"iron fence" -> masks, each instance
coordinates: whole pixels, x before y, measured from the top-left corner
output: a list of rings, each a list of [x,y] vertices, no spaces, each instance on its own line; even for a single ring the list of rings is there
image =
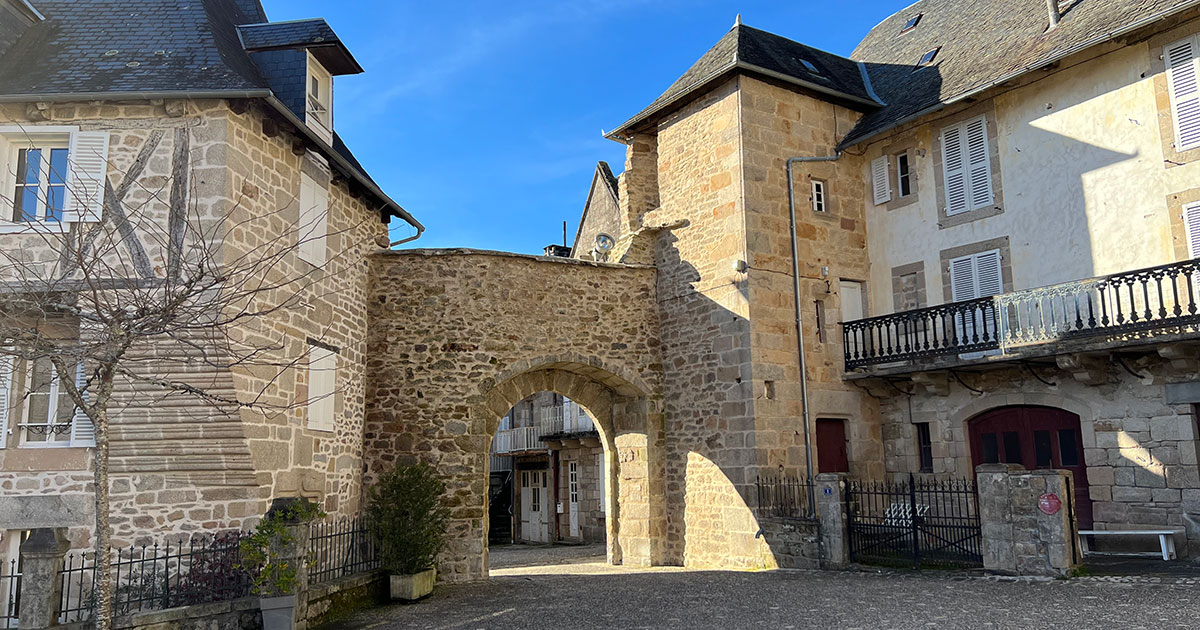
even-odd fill
[[[936,356],[996,351],[1007,354],[1034,345],[1107,336],[1115,340],[1143,340],[1160,334],[1200,333],[1200,258],[1149,268],[908,311],[843,323],[846,370]]]
[[[982,567],[982,540],[976,487],[972,479],[926,479],[910,474],[907,480],[896,483],[882,482],[850,481],[846,491],[847,531],[851,561],[896,566],[959,568]]]
[[[239,568],[240,544],[246,533],[238,531],[230,531],[208,536],[196,536],[160,544],[132,546],[116,550],[108,567],[113,577],[113,611],[115,615],[236,599],[250,595],[251,578],[247,573]],[[92,618],[97,598],[95,589],[97,566],[94,553],[68,554],[60,574],[62,598],[60,605],[60,622],[82,621]]]
[[[0,629],[18,628],[19,616],[20,581],[21,576],[19,563],[17,559],[12,559],[6,564],[0,562]]]
[[[342,577],[379,569],[381,565],[380,543],[368,517],[362,515],[354,517],[312,524],[310,532],[309,547],[308,579],[310,584],[318,584]]]
[[[804,479],[785,476],[759,476],[756,481],[759,515],[786,518],[813,519],[817,516],[810,508],[810,497],[813,491],[813,486]]]

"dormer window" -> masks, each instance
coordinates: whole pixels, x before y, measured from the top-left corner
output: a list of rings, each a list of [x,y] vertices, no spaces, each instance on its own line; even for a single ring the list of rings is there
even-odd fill
[[[940,50],[940,47],[936,47],[924,53],[918,62],[916,70],[926,66],[932,63]]]
[[[900,34],[906,33],[914,29],[922,18],[923,14],[919,13],[907,20],[904,26],[900,32]]]
[[[308,59],[308,74],[305,112],[306,124],[320,135],[328,143],[332,144],[332,78],[330,74],[310,53]]]

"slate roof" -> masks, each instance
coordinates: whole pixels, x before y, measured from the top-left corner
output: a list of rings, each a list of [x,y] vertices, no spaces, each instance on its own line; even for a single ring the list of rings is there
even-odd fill
[[[273,97],[271,69],[258,66],[239,38],[238,26],[263,22],[267,19],[259,0],[33,0],[33,4],[46,18],[26,28],[0,55],[0,100],[10,101],[63,99],[84,96],[91,98],[178,95],[182,96]],[[348,175],[359,180],[396,215],[416,226],[421,226],[410,214],[380,191],[344,143],[335,134],[332,153],[350,166]],[[322,32],[321,27],[333,33],[324,20],[308,20],[303,29],[263,29],[263,37],[283,38]]]
[[[610,191],[614,199],[619,199],[619,193],[618,180],[614,175],[608,163],[604,161],[599,161],[597,168],[606,185]]]
[[[272,23],[240,25],[238,29],[244,48],[249,51],[275,50],[293,48],[310,48],[326,68],[334,75],[357,73],[364,71],[323,18]]]
[[[828,94],[834,98],[857,102],[864,106],[878,106],[864,82],[859,65],[853,61],[791,40],[768,32],[738,23],[662,94],[646,108],[607,135],[611,137],[621,134],[694,95],[736,69],[766,74]],[[812,73],[802,61],[810,62],[818,72]]]
[[[1061,22],[1056,29],[1047,32],[1048,18],[1045,0],[922,0],[880,22],[861,42],[850,57],[865,64],[874,89],[887,106],[866,115],[842,142],[846,146],[928,110],[1030,69],[1034,69],[1108,38],[1114,30],[1137,24],[1165,13],[1200,5],[1200,0],[1060,0]],[[939,45],[941,49],[931,66],[914,72],[913,68],[923,53]],[[900,34],[905,23],[917,14],[923,14],[917,26],[906,34]]]

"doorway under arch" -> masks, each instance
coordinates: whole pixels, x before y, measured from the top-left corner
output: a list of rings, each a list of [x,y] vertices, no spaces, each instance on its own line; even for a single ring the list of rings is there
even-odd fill
[[[993,463],[1019,464],[1028,469],[1065,469],[1073,473],[1075,511],[1080,529],[1091,529],[1093,521],[1092,503],[1089,489],[1080,422],[1078,414],[1055,407],[1041,406],[1007,406],[988,410],[970,419],[968,425],[971,456],[974,465]]]

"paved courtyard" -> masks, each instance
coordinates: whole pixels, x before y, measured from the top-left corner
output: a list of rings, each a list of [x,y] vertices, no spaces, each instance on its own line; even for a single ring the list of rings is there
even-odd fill
[[[678,568],[628,569],[603,565],[603,548],[512,548],[494,550],[492,578],[487,584],[439,587],[431,597],[415,605],[394,605],[365,611],[332,627],[352,629],[513,630],[612,628],[631,629],[760,628],[880,629],[901,628],[1120,628],[1124,630],[1176,628],[1194,628],[1200,609],[1200,579],[1183,577],[1145,578],[1087,578],[1065,581],[1007,581],[935,573],[887,574],[864,572],[726,572],[690,571]],[[522,560],[522,551],[526,558],[558,558],[559,564],[532,566]]]

